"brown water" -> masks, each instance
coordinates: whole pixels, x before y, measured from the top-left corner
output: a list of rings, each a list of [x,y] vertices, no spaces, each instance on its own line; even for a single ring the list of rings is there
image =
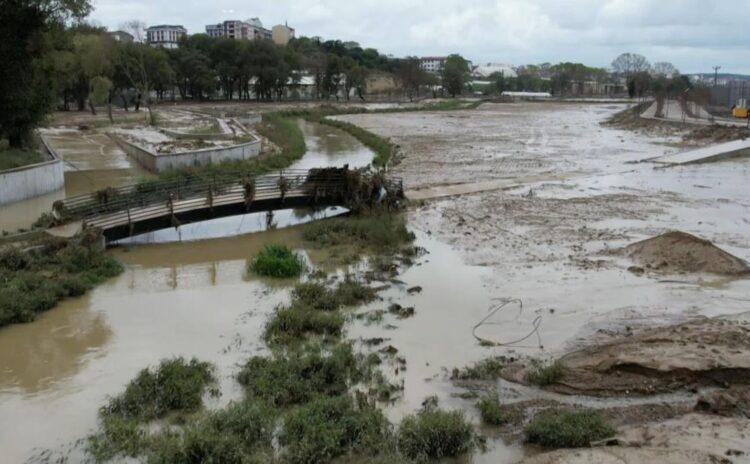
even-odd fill
[[[46,195],[7,205],[0,206],[0,231],[14,232],[22,228],[28,228],[42,213],[50,211],[54,202],[59,199],[91,192],[110,186],[120,186],[135,182],[139,177],[151,175],[124,154],[107,135],[97,131],[80,131],[76,129],[60,128],[52,128],[43,130],[49,142],[65,162],[65,188]]]

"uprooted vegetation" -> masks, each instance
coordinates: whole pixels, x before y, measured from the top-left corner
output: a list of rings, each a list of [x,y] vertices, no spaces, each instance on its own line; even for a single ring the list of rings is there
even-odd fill
[[[32,321],[40,313],[52,308],[60,301],[68,297],[80,296],[102,282],[121,273],[123,268],[118,262],[97,248],[84,237],[69,242],[54,240],[49,240],[26,252],[12,246],[0,251],[0,327],[5,325]]]
[[[414,240],[414,235],[407,230],[404,219],[401,215],[381,214],[374,214],[345,218],[333,218],[315,222],[307,225],[303,232],[303,238],[310,243],[318,247],[329,247],[352,246],[361,253],[388,254],[397,253]]]
[[[564,366],[558,361],[546,363],[541,362],[536,360],[532,361],[532,365],[525,375],[525,379],[528,383],[540,386],[549,386],[562,380],[565,374]]]
[[[578,410],[552,409],[537,413],[524,429],[526,441],[549,448],[564,448],[585,447],[594,442],[613,436],[616,430],[597,412],[590,410]]]

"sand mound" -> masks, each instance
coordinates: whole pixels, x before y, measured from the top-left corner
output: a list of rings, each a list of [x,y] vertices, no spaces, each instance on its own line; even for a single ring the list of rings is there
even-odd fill
[[[638,447],[606,447],[608,448],[574,449],[559,450],[537,455],[523,460],[521,464],[638,464],[649,463],[672,464],[714,464],[732,461],[724,461],[721,457],[700,451],[683,449],[665,449]]]
[[[624,253],[634,261],[647,269],[669,272],[687,273],[702,272],[729,275],[741,274],[750,272],[750,267],[743,260],[724,251],[714,245],[710,242],[680,231],[673,231],[629,245],[624,249]]]
[[[750,385],[750,325],[715,319],[700,319],[690,322],[668,327],[658,327],[618,337],[607,344],[587,347],[567,354],[560,359],[566,375],[552,388],[564,392],[584,392],[595,395],[638,394],[647,394],[708,385]]]

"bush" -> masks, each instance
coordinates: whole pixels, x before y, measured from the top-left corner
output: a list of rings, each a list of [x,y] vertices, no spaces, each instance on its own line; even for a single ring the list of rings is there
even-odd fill
[[[325,356],[320,352],[300,353],[294,352],[285,357],[279,356],[273,358],[255,357],[249,359],[237,378],[251,396],[256,397],[276,406],[286,406],[304,403],[319,395],[334,396],[345,394],[350,383],[359,379],[360,374],[350,345],[339,345],[333,349],[330,355]]]
[[[483,422],[490,425],[501,425],[507,423],[509,420],[504,413],[497,395],[493,393],[489,396],[483,398],[477,402],[476,406],[480,413]]]
[[[343,306],[352,306],[364,302],[368,302],[372,300],[376,297],[376,292],[371,288],[358,281],[348,276],[333,289],[330,289],[322,283],[316,282],[301,283],[295,286],[292,292],[293,306],[298,307],[305,307],[315,310],[335,310]]]
[[[305,271],[307,267],[302,257],[296,254],[290,249],[283,245],[268,245],[261,250],[261,252],[250,262],[249,269],[259,275],[264,276],[278,278],[288,278],[297,277]]]
[[[303,231],[303,238],[308,241],[320,247],[325,247],[343,245],[353,245],[379,252],[396,252],[401,246],[414,240],[414,235],[407,230],[404,219],[399,216],[381,214],[349,217],[332,218],[313,222],[305,225]]]
[[[615,431],[598,412],[589,410],[548,410],[536,414],[530,423],[524,429],[527,442],[538,444],[545,447],[555,448],[582,447],[589,446],[591,442],[607,438],[614,435]]]
[[[51,309],[62,299],[83,294],[89,289],[109,278],[120,274],[123,268],[119,263],[99,250],[71,243],[49,242],[33,253],[24,253],[15,248],[9,248],[0,253],[0,327],[13,323],[31,322],[38,313]]]
[[[564,366],[558,361],[547,364],[544,364],[536,362],[532,367],[532,369],[526,374],[525,379],[528,383],[534,384],[540,386],[545,386],[553,384],[561,380],[564,376]]]
[[[390,425],[380,410],[372,406],[356,407],[352,399],[346,395],[330,398],[318,398],[294,411],[285,418],[279,442],[286,446],[284,453],[285,461],[292,464],[326,462],[338,456],[348,453],[367,455],[375,455],[385,450],[389,436]]]
[[[474,444],[474,434],[471,424],[464,418],[463,413],[459,411],[449,412],[434,408],[421,410],[418,414],[405,417],[399,428],[398,435],[398,445],[400,452],[409,458],[421,461],[434,460],[461,455],[471,450]]]
[[[101,462],[108,461],[117,456],[122,456],[135,457],[141,454],[146,443],[146,435],[137,422],[131,420],[127,420],[117,416],[107,416],[102,419],[101,432],[93,436],[89,437],[86,450],[93,457],[96,462]]]
[[[134,380],[130,382],[122,394],[110,400],[108,404],[102,410],[103,415],[116,415],[126,419],[149,420],[162,417],[170,412],[177,411],[191,412],[199,408],[202,404],[202,397],[208,385],[215,382],[212,366],[208,363],[199,361],[194,358],[187,362],[182,358],[175,358],[162,361],[156,370],[143,369]]]
[[[462,369],[454,368],[452,372],[451,379],[456,380],[494,380],[499,377],[508,360],[503,356],[497,356],[484,359]]]
[[[251,401],[243,401],[238,403],[232,403],[226,409],[213,413],[210,417],[208,422],[211,427],[222,434],[230,434],[238,437],[245,447],[270,447],[275,421],[274,411],[262,403]]]
[[[187,426],[181,434],[165,432],[157,436],[150,445],[148,464],[202,464],[206,463],[227,464],[247,464],[253,462],[238,436],[224,433],[200,423]],[[263,462],[256,459],[257,463]]]
[[[278,309],[266,325],[264,338],[268,344],[293,344],[299,342],[308,335],[317,335],[327,337],[340,337],[346,319],[340,314],[332,312],[313,311],[303,307],[293,306]]]

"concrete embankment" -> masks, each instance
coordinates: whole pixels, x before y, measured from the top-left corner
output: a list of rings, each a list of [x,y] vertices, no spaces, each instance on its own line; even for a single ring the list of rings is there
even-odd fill
[[[41,135],[41,150],[48,156],[49,160],[43,162],[4,171],[0,171],[0,205],[7,204],[39,196],[59,190],[64,187],[64,172],[63,161],[49,146],[45,138]]]

